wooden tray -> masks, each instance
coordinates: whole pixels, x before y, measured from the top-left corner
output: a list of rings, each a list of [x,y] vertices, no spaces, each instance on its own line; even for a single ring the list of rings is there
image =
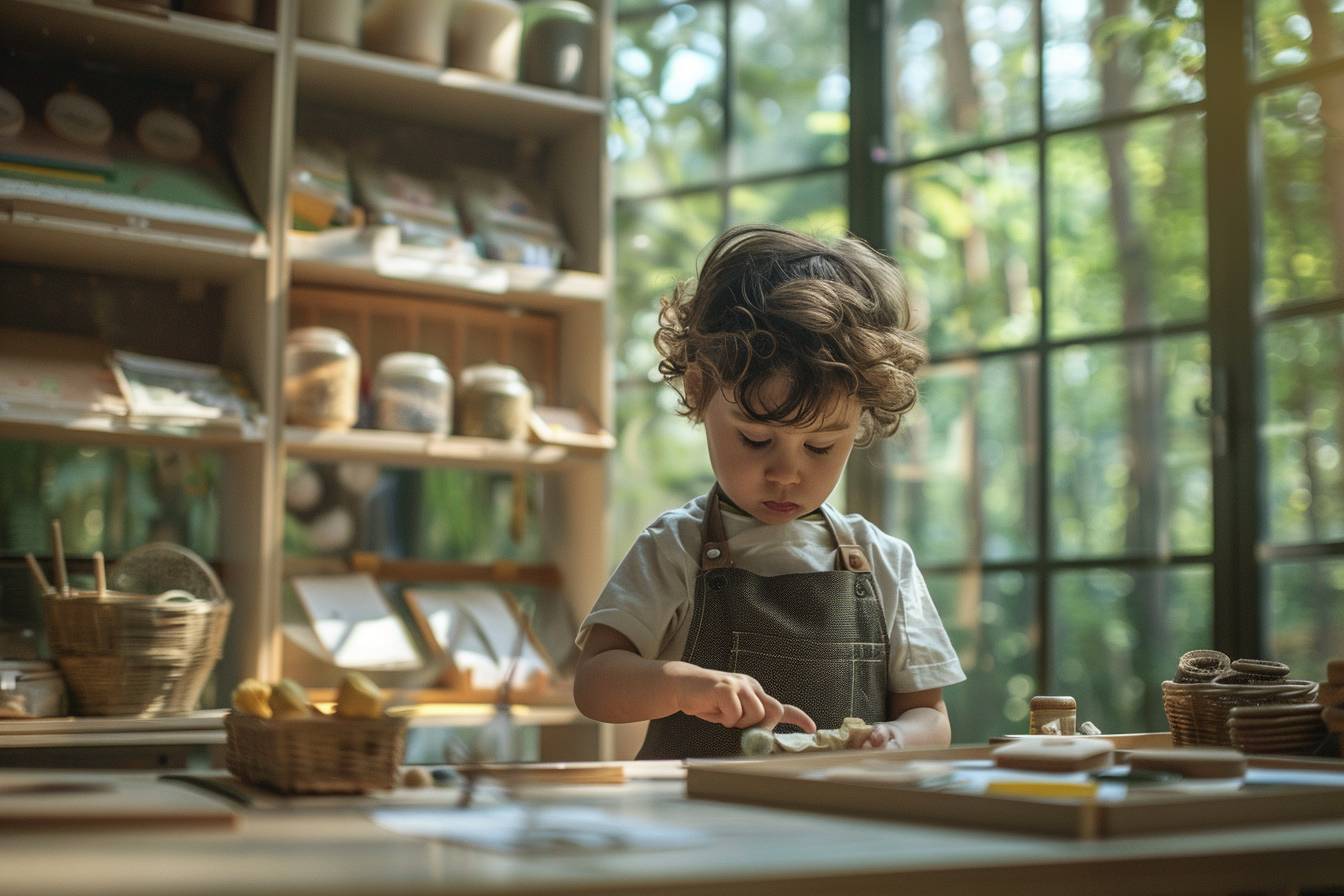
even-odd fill
[[[687,763],[687,796],[867,817],[895,819],[1083,839],[1091,839],[1304,821],[1344,816],[1344,760],[1249,756],[1248,781],[1257,781],[1251,787],[1237,791],[1203,790],[1190,793],[1137,787],[1120,801],[1097,798],[1038,798],[819,780],[814,775],[861,761],[901,763],[919,759],[955,762],[970,775],[989,764],[991,746],[941,750],[820,753],[752,759],[698,760]],[[1260,782],[1254,769],[1270,769],[1293,773],[1290,779]],[[1117,764],[1124,763],[1125,750],[1117,751]],[[1076,776],[1063,776],[1059,780],[1076,780]]]

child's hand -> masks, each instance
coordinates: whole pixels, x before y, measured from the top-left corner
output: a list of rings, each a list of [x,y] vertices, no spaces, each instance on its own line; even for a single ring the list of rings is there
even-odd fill
[[[748,675],[696,667],[693,673],[677,678],[677,706],[680,711],[712,723],[731,728],[763,727],[769,729],[780,723],[793,724],[810,733],[817,729],[813,720],[797,707],[781,703],[766,693],[755,679]]]
[[[897,725],[891,722],[882,722],[873,726],[873,730],[863,745],[864,748],[895,749],[900,749],[904,747],[902,733]]]

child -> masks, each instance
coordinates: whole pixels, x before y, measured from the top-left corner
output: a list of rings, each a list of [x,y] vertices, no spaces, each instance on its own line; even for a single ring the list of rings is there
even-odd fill
[[[716,485],[708,494],[664,514],[638,537],[581,626],[574,696],[581,712],[607,723],[652,720],[639,759],[737,755],[743,728],[787,724],[811,732],[857,716],[875,725],[867,747],[947,746],[951,731],[940,689],[965,678],[908,545],[885,534],[858,515],[842,516],[823,503],[836,485],[853,447],[893,433],[916,399],[915,372],[926,356],[911,330],[903,278],[894,264],[858,240],[844,239],[830,247],[788,229],[746,225],[723,233],[704,260],[697,282],[681,284],[663,301],[657,338],[662,376],[678,390],[683,414],[704,425]]]

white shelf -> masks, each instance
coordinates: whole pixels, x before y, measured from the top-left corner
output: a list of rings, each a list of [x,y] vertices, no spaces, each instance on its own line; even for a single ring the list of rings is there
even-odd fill
[[[299,40],[296,47],[299,98],[380,115],[504,137],[549,137],[565,134],[583,126],[601,123],[607,107],[601,99],[548,88],[502,81],[453,68],[443,69],[407,60],[308,40]]]
[[[575,449],[563,446],[459,436],[441,436],[373,430],[333,431],[286,426],[284,436],[286,453],[291,458],[331,462],[360,461],[398,467],[451,467],[492,470],[545,472],[588,459],[603,457],[607,452]]]
[[[185,70],[194,74],[237,79],[263,64],[271,64],[276,52],[276,37],[273,32],[182,13],[156,15],[97,5],[90,0],[7,0],[0,4],[0,34],[31,52],[54,51],[66,55],[110,60],[160,72],[175,73]]]
[[[494,305],[523,306],[537,310],[562,311],[578,307],[600,306],[610,293],[608,279],[595,273],[564,270],[555,271],[498,262],[480,261],[478,273],[466,276],[420,271],[417,276],[396,274],[380,271],[370,256],[347,257],[337,260],[309,257],[291,240],[291,282],[296,285],[319,286],[402,294]]]
[[[226,430],[185,428],[157,428],[141,424],[133,425],[124,418],[101,415],[63,415],[56,413],[37,415],[6,408],[0,403],[0,438],[12,440],[71,442],[126,447],[143,447],[166,446],[188,449],[231,450],[263,446],[264,436],[247,436]]]
[[[141,229],[102,222],[10,211],[0,207],[0,260],[21,264],[66,267],[76,264],[84,270],[140,276],[195,276],[219,280],[230,279],[265,264],[270,252],[263,236],[247,243],[195,236],[180,235],[162,230]]]

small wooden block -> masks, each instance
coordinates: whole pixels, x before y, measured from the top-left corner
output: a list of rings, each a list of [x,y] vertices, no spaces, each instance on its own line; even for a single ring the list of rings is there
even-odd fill
[[[1099,738],[1080,739],[1060,736],[1016,741],[997,748],[992,753],[995,764],[999,767],[1052,772],[1064,772],[1085,771],[1109,768],[1113,761],[1114,747],[1112,742]]]
[[[1246,758],[1240,751],[1232,749],[1212,748],[1176,748],[1178,749],[1138,750],[1130,753],[1128,759],[1130,768],[1174,772],[1190,778],[1230,778],[1243,776],[1246,768]]]
[[[1344,658],[1339,659],[1332,659],[1327,662],[1327,674],[1326,679],[1328,683],[1339,686],[1344,686]]]

